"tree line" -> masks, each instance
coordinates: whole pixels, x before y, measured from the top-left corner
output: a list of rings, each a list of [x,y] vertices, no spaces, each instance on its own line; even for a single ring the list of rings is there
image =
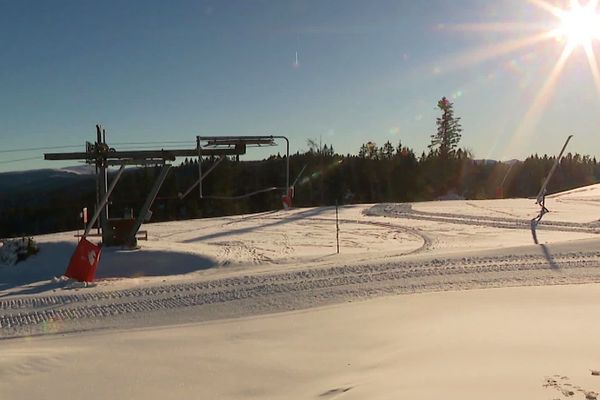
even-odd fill
[[[295,181],[293,205],[300,207],[361,203],[429,201],[439,199],[482,199],[535,196],[555,160],[552,156],[535,154],[522,161],[500,162],[475,159],[469,151],[459,147],[462,129],[459,118],[455,117],[452,103],[443,97],[438,104],[441,114],[436,123],[437,127],[427,151],[417,155],[410,147],[388,141],[380,145],[369,140],[360,146],[356,154],[338,154],[332,145],[321,145],[309,139],[307,150],[290,155],[290,180]],[[203,192],[206,197],[201,199],[196,189],[184,198],[179,198],[198,178],[198,160],[186,160],[172,168],[152,208],[152,221],[160,221],[221,216],[281,209],[286,179],[285,170],[286,156],[275,155],[260,161],[238,161],[234,158],[226,158],[203,182]],[[40,234],[81,228],[80,209],[85,206],[92,210],[96,199],[94,179],[58,189],[47,189],[42,193],[3,194],[0,206],[0,237]],[[123,175],[112,196],[110,207],[111,217],[123,217],[131,209],[138,211],[158,174],[160,168],[149,167],[129,170]],[[567,153],[560,162],[558,170],[548,186],[548,194],[600,182],[600,166],[595,157]],[[205,172],[216,162],[216,158],[202,159],[202,168]],[[238,197],[266,188],[278,188],[243,198]]]

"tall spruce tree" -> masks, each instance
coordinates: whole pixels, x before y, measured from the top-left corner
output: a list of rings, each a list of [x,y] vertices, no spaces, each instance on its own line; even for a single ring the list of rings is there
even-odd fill
[[[437,118],[436,124],[437,126],[437,132],[431,136],[431,143],[428,147],[431,149],[436,149],[438,155],[443,159],[454,158],[456,154],[456,148],[460,142],[462,129],[460,122],[460,117],[454,117],[453,103],[449,101],[445,96],[437,104],[438,108],[442,111],[442,116]]]

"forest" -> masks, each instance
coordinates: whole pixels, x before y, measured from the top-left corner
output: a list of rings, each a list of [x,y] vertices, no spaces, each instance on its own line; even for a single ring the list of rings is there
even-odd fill
[[[461,136],[460,118],[453,117],[453,104],[442,98],[438,104],[442,114],[437,120],[437,132],[432,135],[429,150],[419,155],[401,143],[393,144],[388,141],[380,146],[370,141],[363,144],[355,154],[338,154],[332,145],[319,145],[313,140],[307,140],[308,150],[292,154],[289,161],[291,183],[295,182],[293,205],[297,207],[324,206],[363,203],[428,201],[433,200],[510,198],[536,196],[545,177],[555,161],[555,157],[535,154],[522,161],[501,162],[475,159],[469,151],[459,147]],[[234,157],[225,159],[203,182],[203,199],[196,189],[184,198],[179,198],[198,178],[198,161],[186,159],[172,168],[152,208],[152,222],[242,214],[281,209],[286,180],[286,158],[278,154],[261,161],[236,161]],[[69,186],[57,188],[47,187],[33,192],[4,193],[0,198],[0,238],[82,229],[80,210],[85,206],[92,212],[96,199],[94,177],[83,180],[79,179]],[[111,198],[109,216],[117,218],[139,210],[159,171],[158,167],[130,168],[122,177]],[[548,194],[595,183],[600,180],[600,166],[595,157],[568,153],[561,160],[558,168],[548,187]],[[204,158],[202,168],[205,172],[216,162],[216,158]],[[242,197],[258,191],[254,196]]]
[[[433,152],[424,153],[417,157],[411,149],[386,143],[380,148],[371,142],[363,146],[371,149],[364,155],[339,155],[328,145],[290,156],[290,175],[293,182],[304,166],[307,166],[295,185],[293,205],[299,207],[360,203],[427,201],[446,198],[485,199],[504,197],[536,197],[545,176],[554,163],[555,157],[532,155],[523,161],[499,162],[472,159],[466,151],[457,152],[457,156],[444,160]],[[203,193],[207,196],[237,196],[274,186],[282,188],[237,200],[201,199],[196,189],[183,199],[179,199],[178,194],[186,191],[198,178],[197,160],[185,160],[179,165],[172,168],[154,204],[152,221],[160,221],[220,216],[282,209],[281,197],[285,192],[285,157],[275,156],[261,161],[237,161],[229,159],[222,162],[203,182]],[[85,206],[92,210],[95,202],[95,180],[91,178],[66,188],[48,189],[41,193],[23,193],[3,199],[0,209],[0,237],[40,234],[81,228],[80,210]],[[126,209],[139,210],[159,171],[157,167],[130,169],[123,175],[112,196],[110,208],[111,216],[122,217]],[[549,194],[598,182],[600,178],[600,166],[594,157],[566,153],[548,187]],[[203,169],[209,168],[216,160],[205,159]]]

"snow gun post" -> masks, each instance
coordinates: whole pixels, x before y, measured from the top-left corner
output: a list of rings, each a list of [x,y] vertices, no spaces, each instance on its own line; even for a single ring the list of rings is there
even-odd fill
[[[571,139],[574,135],[569,135],[564,144],[560,152],[547,176],[544,181],[536,198],[536,202],[535,204],[540,206],[540,210],[538,215],[531,220],[531,230],[535,245],[539,243],[538,240],[536,230],[537,226],[541,221],[544,215],[550,211],[546,208],[545,203],[545,198],[547,191],[547,186],[554,174]]]

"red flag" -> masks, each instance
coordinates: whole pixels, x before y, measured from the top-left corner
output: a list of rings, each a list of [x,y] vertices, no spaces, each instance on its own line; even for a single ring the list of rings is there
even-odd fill
[[[77,246],[68,266],[65,276],[80,281],[93,282],[95,278],[95,274],[101,251],[101,247],[94,244],[88,241],[84,238],[82,238]]]

